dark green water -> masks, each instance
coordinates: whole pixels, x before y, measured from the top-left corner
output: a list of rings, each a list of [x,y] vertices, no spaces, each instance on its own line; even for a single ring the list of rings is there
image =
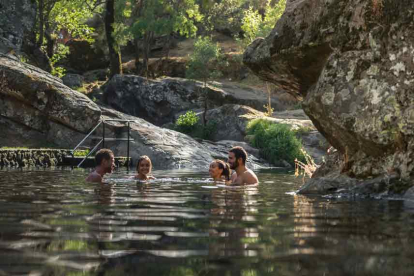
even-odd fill
[[[309,198],[292,194],[302,183],[292,176],[275,172],[262,172],[258,174],[261,182],[259,187],[244,191],[217,189],[211,190],[200,187],[206,184],[206,175],[186,172],[157,172],[156,176],[164,179],[147,186],[127,179],[127,171],[118,172],[113,175],[113,185],[85,184],[86,170],[66,170],[0,171],[0,275],[188,275],[241,275],[245,276],[264,275],[413,275],[414,203],[404,201],[331,199],[319,197]]]

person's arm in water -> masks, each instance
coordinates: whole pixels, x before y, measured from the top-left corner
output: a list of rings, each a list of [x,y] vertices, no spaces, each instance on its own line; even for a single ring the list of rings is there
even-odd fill
[[[231,181],[226,181],[226,185],[233,185],[235,182],[237,178],[237,173],[235,172],[231,175],[230,180]]]

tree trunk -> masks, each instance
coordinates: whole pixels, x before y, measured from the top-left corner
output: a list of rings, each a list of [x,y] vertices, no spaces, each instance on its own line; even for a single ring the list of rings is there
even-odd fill
[[[143,63],[146,77],[148,80],[149,68],[149,59],[150,51],[154,33],[151,31],[147,32],[146,32],[144,36],[143,55]]]
[[[204,104],[203,121],[203,125],[206,126],[207,122],[206,115],[208,108],[208,102],[207,89],[206,85],[207,87],[207,80],[205,80],[204,83],[203,91],[204,99]]]
[[[112,35],[114,31],[112,24],[115,22],[115,13],[114,4],[115,0],[107,0],[106,4],[105,23],[105,31],[108,45],[110,61],[110,78],[117,74],[122,74],[121,59],[120,53],[116,48],[115,41]]]
[[[36,44],[39,48],[43,43],[44,29],[44,2],[43,0],[39,0],[39,7],[38,11],[39,19],[39,38]]]
[[[140,60],[140,53],[139,40],[136,38],[134,38],[135,55],[135,66],[136,72],[138,75],[141,69]]]
[[[166,53],[165,55],[166,57],[167,62],[169,58],[169,54],[171,46],[171,36],[172,38],[171,34],[169,34],[167,39],[166,48]]]
[[[55,39],[52,38],[49,24],[50,23],[46,22],[45,27],[45,32],[44,34],[47,42],[46,47],[46,52],[49,58],[52,58],[54,51]]]
[[[134,37],[135,55],[135,66],[136,74],[140,75],[142,71],[142,67],[140,63],[140,55],[141,53],[140,48],[139,41],[138,37]],[[138,18],[142,13],[144,2],[143,0],[136,0],[135,3],[132,13],[132,18]]]

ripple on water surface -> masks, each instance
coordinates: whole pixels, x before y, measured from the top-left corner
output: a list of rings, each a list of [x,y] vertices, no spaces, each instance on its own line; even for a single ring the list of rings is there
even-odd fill
[[[331,198],[298,196],[294,192],[302,183],[291,175],[275,172],[259,172],[260,186],[246,189],[207,188],[213,185],[206,175],[194,172],[166,171],[156,173],[158,179],[147,184],[134,181],[126,171],[119,171],[110,177],[109,184],[101,185],[84,182],[87,170],[56,169],[52,170],[18,170],[0,171],[0,275],[235,275],[413,275],[414,269],[411,261],[414,251],[410,245],[413,237],[414,204],[409,202],[380,200],[348,200]]]

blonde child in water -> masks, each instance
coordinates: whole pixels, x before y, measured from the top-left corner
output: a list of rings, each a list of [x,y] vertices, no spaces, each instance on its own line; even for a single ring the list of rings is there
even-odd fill
[[[221,160],[215,159],[217,160],[212,161],[209,168],[209,173],[211,177],[216,182],[220,181],[221,182],[225,182],[226,185],[232,184],[231,183],[230,179],[231,175],[230,165]]]
[[[152,167],[152,163],[149,157],[145,155],[143,156],[142,156],[138,159],[136,168],[137,174],[135,177],[135,179],[146,181],[147,180],[156,179],[151,175]]]

